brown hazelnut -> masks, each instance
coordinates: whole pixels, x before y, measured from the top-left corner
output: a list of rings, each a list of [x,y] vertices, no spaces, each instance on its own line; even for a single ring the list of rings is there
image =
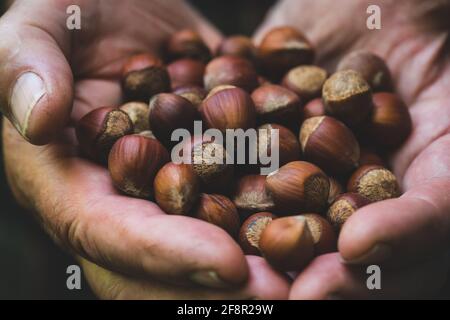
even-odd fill
[[[132,101],[141,101],[147,103],[152,96],[158,93],[170,91],[170,80],[168,72],[159,59],[148,55],[136,55],[138,56],[133,56],[124,64],[122,75],[122,84],[126,98]]]
[[[310,213],[301,215],[306,218],[307,224],[312,236],[314,245],[314,251],[316,256],[337,251],[337,237],[335,232],[333,228],[329,222],[321,216],[317,214]]]
[[[328,210],[327,217],[330,222],[337,230],[341,229],[344,224],[353,213],[360,208],[369,204],[371,202],[364,197],[356,193],[346,193],[339,196],[333,203]]]
[[[264,36],[258,49],[258,57],[266,75],[270,77],[270,78],[279,79],[287,73],[291,69],[300,65],[307,65],[312,63],[314,59],[314,50],[311,44],[302,33],[295,29],[287,26],[272,29]]]
[[[252,213],[261,212],[273,211],[275,207],[274,201],[266,188],[265,183],[266,177],[262,175],[247,175],[242,177],[238,180],[236,190],[233,199],[234,203],[241,213],[245,216]]]
[[[256,71],[252,63],[246,59],[235,56],[221,56],[212,60],[206,67],[204,78],[205,89],[210,90],[217,86],[224,85],[232,85],[243,89],[250,92],[259,85]]]
[[[354,51],[345,56],[340,62],[336,70],[346,70],[350,69],[359,72],[375,92],[380,91],[392,91],[393,87],[390,71],[383,59],[372,53],[365,51]]]
[[[224,132],[228,129],[247,129],[255,126],[255,108],[250,95],[240,88],[232,88],[223,89],[208,97],[204,100],[201,106],[201,112],[203,120],[209,128],[214,128]]]
[[[236,238],[239,232],[240,224],[239,216],[236,208],[232,201],[223,195],[213,194],[206,194],[204,193],[200,195],[199,204],[194,208],[193,217],[206,221],[223,229],[234,238]]]
[[[283,80],[283,85],[294,92],[305,101],[309,101],[310,100],[321,96],[322,90],[323,85],[327,78],[327,72],[323,69],[319,67],[310,65],[303,66],[299,66],[292,69],[287,73]]]
[[[338,71],[325,81],[322,92],[322,96],[327,113],[336,117],[348,125],[352,127],[360,125],[366,120],[367,120],[372,109],[372,96],[370,86],[358,72],[351,70],[345,70],[343,71]]]
[[[184,86],[178,88],[173,91],[173,93],[178,95],[188,100],[199,110],[202,102],[204,98],[205,98],[207,93],[206,90],[201,87],[197,86]]]
[[[167,47],[167,53],[170,59],[174,60],[182,58],[190,58],[202,61],[204,63],[208,62],[211,58],[211,53],[209,49],[201,37],[197,32],[188,29],[184,29],[177,32],[172,35],[168,42]]]
[[[385,161],[381,158],[381,156],[376,153],[372,150],[367,148],[362,148],[360,154],[359,166],[372,165],[376,165],[385,167],[386,165]]]
[[[185,58],[183,59],[177,60],[168,65],[167,68],[170,77],[172,89],[174,90],[177,88],[187,86],[203,86],[203,78],[205,70],[205,65],[201,62],[197,60]]]
[[[315,117],[305,120],[301,128],[299,137],[303,153],[306,160],[314,163],[327,172],[335,174],[345,174],[357,168],[359,160],[360,152],[359,145],[353,133],[341,122],[333,118],[326,116]]]
[[[383,167],[374,165],[367,165],[359,168],[354,172],[349,180],[347,188],[348,192],[352,192],[357,193],[365,197],[373,202],[399,197],[400,193],[399,185],[395,176],[391,171]]]
[[[154,178],[163,165],[169,161],[169,155],[167,151],[157,140],[139,135],[128,135],[118,140],[114,145],[109,155],[108,167],[114,184],[118,189],[129,195],[137,197],[147,198],[152,195],[153,185]]]
[[[286,125],[290,127],[294,125],[298,125],[299,111],[301,105],[299,97],[293,92],[279,85],[266,84],[254,90],[251,96],[254,102],[259,122],[262,123],[277,123]]]
[[[371,141],[378,146],[390,149],[398,147],[408,138],[412,130],[412,120],[408,109],[401,99],[397,95],[389,93],[377,93],[373,95],[373,103],[374,107],[367,128],[367,133],[370,140]]]
[[[344,193],[344,189],[340,182],[336,179],[332,177],[329,177],[330,183],[330,187],[328,200],[328,204],[332,204],[338,196]]]
[[[78,122],[76,126],[76,134],[82,152],[87,156],[92,159],[103,163],[107,162],[109,151],[117,140],[125,135],[132,134],[134,131],[132,122],[126,113],[118,109],[110,107],[103,107],[94,110],[88,113],[82,118]]]
[[[259,241],[259,247],[263,256],[272,266],[281,271],[298,271],[305,267],[314,257],[314,241],[307,223],[307,219],[303,216],[291,216],[273,220],[262,232]]]
[[[239,243],[245,255],[260,255],[259,246],[260,235],[267,226],[276,216],[269,212],[261,212],[252,215],[245,220],[240,229],[239,236]]]
[[[256,56],[256,48],[250,38],[246,36],[240,35],[234,35],[236,36],[231,36],[224,39],[220,45],[217,51],[218,56],[228,55],[237,56],[253,61]]]
[[[153,133],[164,145],[172,145],[171,138],[172,132],[177,129],[182,129],[193,130],[194,121],[200,118],[197,109],[186,99],[177,95],[169,93],[163,93],[155,96],[151,99],[150,104],[149,122]]]
[[[321,98],[317,98],[310,101],[305,105],[301,111],[301,118],[303,121],[305,120],[313,117],[324,116],[326,115],[326,112],[325,107]]]
[[[162,210],[169,214],[187,215],[192,208],[199,197],[200,181],[198,177],[190,165],[184,164],[176,164],[169,162],[159,170],[154,180],[154,186],[155,200]]]
[[[281,210],[288,212],[320,212],[326,208],[329,194],[329,179],[318,167],[310,163],[302,161],[295,161],[285,165],[278,170],[268,175],[266,179],[266,186],[273,198],[276,206]]]
[[[145,103],[141,102],[131,102],[121,105],[120,110],[124,111],[129,117],[133,124],[135,133],[139,133],[143,131],[147,131],[150,130],[149,123],[149,105]]]

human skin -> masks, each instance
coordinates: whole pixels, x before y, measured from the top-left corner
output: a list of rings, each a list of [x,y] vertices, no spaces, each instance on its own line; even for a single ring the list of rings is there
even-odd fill
[[[289,298],[296,299],[358,298],[410,298],[436,296],[446,281],[449,269],[450,235],[450,93],[450,46],[448,13],[450,9],[450,1],[381,1],[351,0],[333,1],[281,0],[260,28],[255,37],[258,43],[266,30],[278,25],[292,25],[303,31],[317,48],[317,63],[332,72],[341,57],[349,51],[360,49],[372,51],[385,59],[392,72],[397,92],[409,107],[413,122],[412,134],[403,146],[392,155],[389,162],[398,178],[404,193],[400,198],[384,201],[367,206],[354,213],[344,226],[339,238],[339,252],[318,257],[298,275],[292,286]],[[373,4],[380,6],[382,15],[382,29],[371,31],[366,28],[367,7]],[[368,290],[366,284],[367,277],[366,268],[368,264],[381,265],[381,290]]]
[[[6,117],[3,122],[3,147],[7,177],[14,194],[20,203],[34,213],[43,227],[55,241],[79,259],[89,284],[100,298],[170,299],[221,298],[245,299],[250,298],[287,298],[289,286],[288,281],[276,272],[261,258],[244,256],[238,245],[221,229],[205,222],[188,217],[167,215],[150,201],[126,197],[113,188],[107,169],[79,157],[73,124],[91,109],[106,105],[116,106],[121,103],[120,71],[126,58],[136,52],[155,51],[170,34],[182,28],[192,28],[198,31],[213,49],[221,39],[220,34],[196,12],[179,0],[126,1],[116,0],[83,1],[49,0],[18,0],[0,20],[0,102],[4,114],[15,123],[15,128]],[[66,27],[66,7],[73,4],[79,5],[82,13],[82,30],[70,32]],[[36,102],[25,127],[11,109],[24,102]],[[16,95],[15,100],[11,96],[16,79],[27,72],[32,73],[31,80],[26,81],[26,90]]]

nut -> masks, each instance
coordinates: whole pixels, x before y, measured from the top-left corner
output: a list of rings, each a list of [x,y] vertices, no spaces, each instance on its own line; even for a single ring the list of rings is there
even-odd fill
[[[268,175],[266,179],[266,187],[272,196],[277,207],[287,212],[320,212],[326,208],[329,192],[329,179],[318,167],[310,163],[301,161],[295,161],[285,165],[278,170]]]
[[[260,255],[259,246],[259,242],[261,234],[263,231],[271,221],[277,217],[271,213],[267,212],[261,212],[252,215],[245,220],[241,227],[239,234],[239,243],[245,255]]]
[[[321,98],[317,98],[308,102],[303,108],[301,112],[301,118],[303,121],[310,118],[320,116],[325,116],[326,112],[325,107]]]
[[[187,215],[199,197],[200,181],[198,177],[190,165],[184,164],[176,164],[169,162],[159,170],[154,180],[154,187],[155,199],[160,208],[169,214]]]
[[[314,241],[308,226],[306,217],[300,216],[292,216],[277,219],[270,222],[261,234],[259,241],[259,247],[263,256],[272,266],[281,271],[299,271],[309,263],[314,258]]]
[[[338,196],[344,193],[344,189],[339,181],[332,177],[329,177],[330,183],[330,187],[328,200],[328,204],[332,204]]]
[[[134,131],[133,125],[127,114],[121,110],[110,107],[104,107],[93,110],[80,119],[76,126],[76,134],[82,152],[91,159],[103,163],[107,162],[109,151],[118,139],[125,135],[132,134]]]
[[[269,77],[275,79],[279,79],[287,73],[291,69],[300,65],[307,65],[312,63],[314,59],[314,50],[311,44],[302,33],[295,29],[287,26],[273,29],[266,34],[262,40],[258,50],[259,59],[264,69],[264,73]]]
[[[360,155],[360,150],[358,142],[352,132],[341,122],[333,118],[326,116],[315,117],[305,120],[301,128],[299,137],[303,153],[305,159],[314,163],[327,172],[335,174],[345,174],[357,168]]]
[[[204,98],[205,98],[207,93],[206,90],[201,87],[197,86],[184,86],[178,88],[173,91],[173,93],[178,95],[188,100],[199,110],[202,102]]]
[[[279,153],[279,166],[282,166],[290,162],[295,161],[300,159],[300,145],[298,140],[294,134],[287,128],[277,124],[266,124],[258,127],[258,154],[270,155],[272,154],[272,150],[277,149]],[[277,130],[278,134],[278,143],[274,142],[272,146],[272,133],[276,131],[273,130]]]
[[[374,151],[367,148],[362,148],[360,154],[359,166],[370,165],[376,165],[385,167],[386,165],[385,161],[377,154]]]
[[[373,165],[367,165],[359,168],[353,174],[349,180],[347,188],[348,192],[358,193],[373,202],[384,200],[397,197],[400,195],[400,189],[396,178],[394,174],[384,167]]]
[[[154,134],[164,145],[172,145],[171,138],[172,132],[177,129],[183,128],[192,131],[195,120],[199,119],[199,115],[197,109],[186,99],[177,95],[169,93],[163,93],[155,96],[151,99],[150,104],[149,122]]]
[[[128,135],[118,140],[114,145],[109,155],[108,167],[114,184],[117,188],[125,193],[136,197],[149,198],[152,194],[154,178],[163,165],[169,161],[169,155],[167,151],[157,140],[139,135]]]
[[[235,56],[221,56],[212,60],[206,67],[204,78],[204,83],[205,87],[208,91],[219,85],[232,85],[243,89],[249,92],[258,86],[258,76],[252,63],[245,59]]]
[[[183,59],[177,60],[166,66],[170,77],[172,89],[174,90],[180,87],[189,86],[203,86],[203,78],[205,70],[205,66],[202,62],[192,59],[187,58]]]
[[[279,85],[266,84],[254,90],[251,96],[254,102],[256,110],[260,123],[277,123],[286,125],[290,127],[298,124],[300,101],[299,97],[293,92]]]
[[[314,251],[316,256],[336,251],[337,249],[337,237],[335,232],[333,228],[329,222],[318,214],[314,214],[303,214],[302,216],[306,218],[307,225],[311,233],[314,245]]]
[[[396,95],[389,93],[377,93],[373,95],[373,103],[374,107],[367,130],[369,138],[372,142],[378,146],[390,149],[398,147],[407,139],[411,132],[412,128],[412,120],[408,109],[401,99]]]
[[[283,80],[283,85],[297,94],[302,100],[307,101],[321,96],[322,89],[323,85],[327,78],[327,72],[323,69],[319,67],[310,65],[312,66],[299,66],[292,69],[287,73]]]
[[[173,34],[169,40],[167,46],[167,53],[170,59],[174,60],[182,58],[190,58],[202,61],[204,63],[208,62],[211,58],[211,53],[209,49],[203,40],[197,32],[188,29],[184,29]]]
[[[135,133],[139,133],[143,131],[147,131],[150,130],[149,123],[149,105],[145,103],[141,102],[130,102],[121,106],[119,109],[127,113],[133,124]]]
[[[217,129],[223,132],[227,129],[246,129],[254,127],[255,123],[255,108],[250,95],[240,88],[232,88],[223,89],[208,97],[204,100],[201,106],[201,113],[204,121],[208,127]]]
[[[241,213],[245,216],[252,213],[268,211],[274,211],[275,205],[271,196],[268,192],[265,185],[266,176],[261,175],[247,175],[242,177],[238,180],[236,189],[233,200],[234,203]]]
[[[344,224],[353,213],[364,206],[369,205],[370,201],[364,197],[356,193],[346,193],[339,196],[333,203],[328,210],[327,217],[331,224],[338,230],[340,230]]]
[[[322,92],[322,96],[327,112],[336,117],[348,125],[354,127],[362,124],[368,118],[372,108],[372,96],[370,86],[358,72],[351,70],[345,70],[334,73],[325,83]]]
[[[219,227],[226,231],[234,238],[236,238],[239,232],[240,224],[239,216],[236,208],[232,201],[223,195],[215,194],[206,194],[204,193],[200,195],[199,204],[195,207],[193,217],[206,221]]]
[[[170,92],[170,80],[168,72],[159,59],[148,55],[136,55],[138,56],[133,56],[125,63],[122,74],[122,85],[127,99],[131,101],[141,101],[147,103],[152,96],[161,92]]]
[[[364,51],[354,51],[345,56],[340,62],[336,70],[346,70],[350,69],[359,72],[375,92],[382,91],[391,91],[393,87],[390,71],[385,62],[378,56],[372,53]]]
[[[217,51],[217,56],[229,55],[236,56],[247,59],[254,62],[256,55],[256,48],[250,38],[246,36],[239,35],[235,35],[224,39],[220,45]]]

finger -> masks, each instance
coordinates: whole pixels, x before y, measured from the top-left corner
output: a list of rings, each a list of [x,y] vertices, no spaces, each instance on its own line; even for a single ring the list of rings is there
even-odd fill
[[[289,283],[285,278],[272,270],[262,258],[252,256],[247,257],[250,271],[248,282],[240,288],[235,290],[214,290],[205,288],[176,286],[158,281],[158,279],[139,279],[128,277],[109,271],[83,259],[81,262],[87,281],[96,295],[102,299],[156,299],[160,300],[173,299],[178,300],[191,299],[195,300],[200,299],[211,299],[215,300],[230,299],[287,299],[289,291]]]
[[[62,127],[68,122],[72,103],[73,91],[72,87],[73,79],[71,70],[66,58],[70,45],[70,36],[65,24],[65,11],[64,2],[30,1],[17,1],[5,15],[0,19],[0,32],[2,40],[0,44],[0,103],[3,112],[14,125],[21,135],[34,144],[47,144],[56,133],[61,131]]]
[[[381,267],[378,274],[364,266],[350,266],[342,264],[337,253],[317,257],[299,276],[293,283],[290,293],[290,299],[368,299],[381,298],[385,299],[424,298],[436,294],[443,286],[447,277],[448,263],[448,258],[442,256],[410,267],[394,270]],[[377,283],[374,277],[379,277]],[[373,287],[374,283],[378,286]]]
[[[411,187],[402,197],[373,204],[359,210],[347,221],[342,230],[339,241],[339,251],[346,262],[355,264],[378,263],[403,264],[422,259],[446,250],[450,241],[450,199],[448,195],[450,188],[450,157],[444,153],[450,146],[450,135],[440,139],[434,143],[419,156],[408,170],[405,177],[406,185]]]

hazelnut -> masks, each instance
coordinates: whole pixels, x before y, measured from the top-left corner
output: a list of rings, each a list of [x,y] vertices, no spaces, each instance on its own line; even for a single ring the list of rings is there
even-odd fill
[[[258,152],[267,155],[271,155],[273,148],[278,149],[279,155],[279,166],[282,166],[290,162],[295,161],[300,159],[300,145],[298,140],[294,133],[287,128],[277,124],[266,124],[258,127]],[[271,139],[273,130],[278,130],[278,143],[272,143]]]
[[[260,123],[267,123],[269,122],[283,124],[290,127],[298,124],[299,110],[301,105],[299,97],[293,92],[279,85],[266,84],[254,90],[251,96],[255,106]]]
[[[255,123],[255,108],[250,95],[240,88],[235,88],[231,88],[223,89],[208,97],[204,100],[201,106],[201,112],[203,120],[209,128],[214,128],[224,132],[228,129],[246,129],[254,127]]]
[[[182,164],[176,164],[169,162],[160,169],[154,180],[154,186],[155,200],[162,210],[169,214],[187,215],[192,208],[199,197],[200,181],[198,177],[190,165]]]
[[[188,100],[199,110],[202,102],[204,98],[205,98],[207,93],[206,90],[199,86],[182,86],[184,87],[179,87],[172,92]]]
[[[263,256],[272,266],[281,271],[298,271],[305,267],[314,257],[314,241],[310,230],[307,223],[307,219],[302,216],[291,216],[273,220],[262,232],[259,241],[259,247]]]
[[[145,103],[141,102],[131,102],[121,105],[120,110],[124,111],[129,117],[133,124],[135,133],[139,133],[143,131],[147,131],[150,130],[149,123],[149,105]]]
[[[358,193],[373,202],[384,200],[397,197],[400,195],[400,189],[395,175],[390,171],[384,167],[373,165],[367,165],[359,168],[353,173],[349,180],[347,188],[348,192]]]
[[[137,197],[148,198],[152,195],[153,183],[154,178],[163,165],[169,161],[169,155],[167,151],[157,140],[139,135],[128,135],[118,140],[114,145],[109,155],[108,167],[114,184],[118,189],[129,195]]]
[[[127,114],[121,110],[110,107],[103,107],[94,110],[88,113],[82,118],[78,122],[76,126],[76,134],[82,152],[87,156],[92,159],[103,163],[107,162],[108,155],[111,148],[118,139],[125,135],[132,134],[134,131],[133,125]]]
[[[174,130],[181,128],[189,130],[193,130],[194,123],[199,117],[197,109],[186,99],[177,95],[169,93],[163,93],[155,96],[151,99],[150,104],[149,122],[153,133],[163,144],[171,145],[171,135]]]
[[[324,116],[326,115],[326,112],[325,107],[321,98],[317,98],[310,101],[305,105],[301,111],[301,115],[300,117],[302,121],[313,117]]]
[[[338,71],[325,81],[322,92],[322,96],[326,110],[329,114],[336,117],[348,125],[352,127],[360,125],[366,120],[367,120],[372,109],[372,96],[370,86],[358,72],[351,70]]]
[[[327,172],[335,174],[345,174],[357,168],[360,154],[359,144],[351,131],[341,122],[333,118],[326,116],[315,117],[305,120],[301,128],[299,137],[303,153],[306,160],[314,163]]]
[[[137,101],[148,102],[151,97],[157,93],[170,91],[170,80],[168,72],[159,59],[146,55],[136,55],[138,56],[133,56],[125,63],[122,74],[122,85],[126,96],[128,100]]]
[[[174,60],[182,58],[190,58],[202,61],[204,63],[208,62],[211,58],[211,53],[209,49],[201,37],[197,32],[188,29],[184,29],[173,34],[169,40],[167,46],[167,53],[171,60]]]
[[[219,85],[231,85],[239,87],[249,92],[258,86],[258,77],[255,69],[252,63],[245,59],[235,56],[221,56],[212,60],[206,67],[204,78],[205,89],[210,90]]]
[[[320,212],[326,208],[329,192],[329,179],[318,167],[310,163],[302,161],[295,161],[285,165],[278,170],[268,175],[266,179],[266,186],[273,198],[276,206],[282,210],[293,212]]]
[[[311,44],[302,33],[295,29],[287,26],[273,29],[266,34],[262,40],[258,50],[258,56],[265,74],[271,78],[278,79],[285,75],[290,69],[300,65],[311,64],[314,59],[314,50]]]
[[[383,59],[372,53],[365,51],[354,51],[345,56],[340,62],[336,70],[346,70],[350,69],[359,72],[375,92],[380,91],[392,91],[393,86],[390,71]]]
[[[239,216],[236,208],[232,201],[223,195],[213,194],[208,194],[202,193],[200,197],[198,205],[194,209],[193,217],[206,221],[223,229],[234,238],[236,238],[239,232],[240,224]]]
[[[242,177],[238,180],[236,190],[233,199],[234,203],[241,213],[245,216],[252,213],[268,211],[274,211],[275,207],[274,202],[265,185],[266,177],[262,175],[247,175]]]
[[[318,214],[309,213],[311,214],[303,214],[302,216],[306,218],[307,225],[311,233],[314,245],[314,251],[316,256],[337,251],[337,237],[335,232],[333,228],[329,222]]]
[[[372,150],[367,148],[362,148],[360,154],[359,166],[370,165],[376,165],[385,167],[386,165],[385,161],[376,153]]]
[[[277,217],[271,213],[267,212],[261,212],[252,215],[245,220],[240,229],[239,236],[239,243],[245,255],[260,255],[259,246],[259,242],[261,234],[263,231],[271,221]]]
[[[377,93],[373,95],[373,103],[374,107],[367,129],[367,133],[370,140],[376,145],[390,149],[398,147],[407,139],[411,132],[412,128],[412,120],[408,109],[401,99],[396,95],[389,93]]]
[[[254,62],[256,55],[256,48],[250,38],[246,36],[240,35],[235,35],[224,39],[220,45],[217,51],[217,56],[229,55],[241,57],[249,60]]]
[[[305,101],[308,101],[314,98],[320,97],[322,92],[322,87],[327,78],[327,72],[323,69],[319,67],[310,65],[304,66],[299,66],[292,69],[287,73],[283,80],[283,85],[297,94],[301,98]]]
[[[330,183],[330,187],[328,200],[328,204],[332,204],[338,196],[344,193],[344,189],[340,182],[334,178],[333,177],[329,177]]]
[[[205,70],[205,65],[201,62],[197,60],[185,58],[185,59],[176,60],[167,66],[167,69],[170,77],[172,89],[174,90],[179,87],[190,86],[203,86],[203,78]]]
[[[346,193],[339,196],[333,203],[328,210],[327,217],[330,222],[337,230],[341,229],[344,224],[353,213],[360,208],[369,204],[371,202],[364,197],[356,193]]]

